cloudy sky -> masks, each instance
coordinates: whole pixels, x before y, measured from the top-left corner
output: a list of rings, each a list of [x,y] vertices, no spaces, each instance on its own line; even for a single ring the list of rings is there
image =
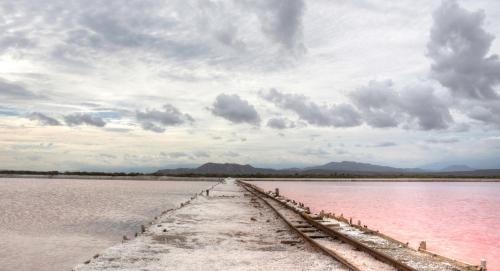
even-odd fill
[[[146,170],[183,165],[197,165],[208,161],[246,163],[258,166],[285,167],[348,160],[402,167],[442,166],[462,163],[477,168],[500,168],[500,50],[500,2],[496,0],[393,1],[387,0],[223,0],[130,0],[49,0],[0,0],[0,169],[73,170]]]

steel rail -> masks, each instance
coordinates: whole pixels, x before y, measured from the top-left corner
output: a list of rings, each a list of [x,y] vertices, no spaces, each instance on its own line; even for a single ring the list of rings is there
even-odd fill
[[[266,193],[257,187],[251,184],[242,181],[238,181],[246,188],[249,188],[261,195],[273,200],[278,203],[299,215],[309,223],[316,228],[321,231],[325,234],[333,238],[335,238],[349,244],[357,249],[365,252],[380,261],[392,266],[398,270],[403,271],[418,271],[418,270],[410,266],[395,259],[384,253],[374,249],[338,231],[328,227],[318,222],[308,215],[306,213],[300,212],[288,205],[280,201]],[[310,241],[317,244],[318,243],[313,240]],[[270,207],[277,212],[272,206]],[[297,231],[299,229],[294,229]],[[324,248],[325,249],[329,251],[328,249]],[[287,220],[283,218],[285,221]]]
[[[340,263],[352,271],[363,271],[357,267],[341,256],[340,255],[316,242],[302,231],[296,227],[277,210],[277,209],[255,192],[256,190],[260,195],[262,191],[259,191],[245,183],[240,181],[241,184],[243,184],[242,187],[250,193],[260,199],[281,218],[284,222],[302,238],[314,247],[320,250],[327,255],[333,258]]]

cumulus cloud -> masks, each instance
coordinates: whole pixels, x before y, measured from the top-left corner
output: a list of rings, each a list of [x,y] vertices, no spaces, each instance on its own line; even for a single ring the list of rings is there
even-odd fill
[[[86,125],[99,127],[103,127],[107,124],[106,123],[103,119],[98,116],[88,113],[75,113],[68,115],[64,116],[64,120],[67,125],[70,126]]]
[[[433,14],[434,22],[430,34],[430,39],[427,45],[428,55],[432,60],[432,76],[445,86],[451,90],[454,95],[458,97],[478,99],[498,99],[498,94],[495,88],[500,82],[500,61],[498,55],[487,55],[494,37],[483,29],[485,15],[483,11],[470,12],[460,7],[456,0],[444,0],[441,5]]]
[[[288,120],[289,119],[283,118],[272,118],[268,120],[267,125],[268,127],[276,129],[282,129],[291,128],[295,127],[295,123]]]
[[[147,122],[141,122],[141,126],[144,130],[153,131],[151,132],[161,133],[165,132],[166,128],[165,128],[161,126],[155,125],[154,123],[146,121]]]
[[[285,119],[281,118],[273,118],[268,121],[267,126],[272,128],[279,129],[283,129],[287,128],[287,124]]]
[[[351,127],[361,125],[361,117],[358,111],[352,106],[348,104],[342,104],[327,106],[329,105],[319,105],[309,100],[309,98],[303,95],[283,93],[275,89],[271,89],[267,91],[260,93],[261,97],[268,101],[273,103],[280,108],[292,111],[298,115],[300,119],[301,119],[312,125],[323,126],[346,127]]]
[[[424,84],[418,84],[405,87],[399,92],[394,89],[391,80],[385,81],[371,81],[365,86],[359,88],[351,93],[350,96],[353,102],[362,113],[363,118],[366,123],[373,127],[396,127],[403,123],[410,126],[413,124],[423,130],[446,129],[453,120],[449,110],[449,104],[444,100],[436,95],[433,88]]]
[[[33,112],[35,113],[31,113],[28,117],[30,120],[37,121],[42,125],[47,126],[59,126],[62,124],[57,119],[50,117],[44,114],[37,112]]]
[[[353,102],[362,113],[364,119],[367,124],[373,127],[383,128],[384,127],[393,127],[398,126],[400,120],[399,97],[398,93],[393,88],[393,84],[391,80],[387,80],[385,81],[371,81],[365,86],[363,86],[350,93],[350,97]]]
[[[433,88],[423,85],[417,85],[405,88],[402,92],[400,97],[401,105],[401,109],[412,119],[416,121],[420,129],[424,130],[443,129],[448,128],[449,125],[453,120],[449,110],[449,105],[442,99],[435,95]]]
[[[151,109],[147,109],[144,111],[136,111],[136,118],[139,122],[144,130],[147,130],[155,132],[160,133],[164,132],[168,126],[174,126],[186,123],[187,122],[193,122],[194,120],[189,114],[185,114],[180,111],[175,107],[169,104],[163,105],[163,110]]]
[[[454,0],[445,0],[433,15],[434,21],[431,31],[430,39],[427,45],[428,55],[432,59],[431,76],[450,90],[451,94],[455,97],[454,107],[472,119],[493,127],[500,128],[500,103],[499,98],[500,70],[500,58],[495,54],[488,55],[493,41],[495,37],[483,29],[486,14],[482,11],[469,11],[464,9]]]
[[[237,95],[219,94],[210,110],[215,115],[226,119],[234,123],[247,123],[257,125],[260,123],[260,117],[254,106],[247,101],[242,99]]]

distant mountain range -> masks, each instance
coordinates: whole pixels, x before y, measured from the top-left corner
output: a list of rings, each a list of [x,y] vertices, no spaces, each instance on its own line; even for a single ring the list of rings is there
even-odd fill
[[[452,165],[447,167],[445,167],[438,171],[443,172],[449,172],[466,171],[473,171],[477,170],[466,165]]]
[[[467,166],[461,165],[450,166],[437,171],[433,171],[416,168],[399,168],[349,161],[343,161],[341,162],[331,162],[323,165],[303,168],[278,169],[262,168],[257,168],[250,165],[245,165],[230,163],[207,163],[195,168],[188,168],[166,169],[160,170],[155,173],[157,175],[209,175],[232,176],[256,176],[261,175],[284,176],[374,176],[395,175],[399,176],[420,175],[427,175],[446,176],[450,175],[457,176],[500,176],[500,169],[484,170],[476,170]]]
[[[367,163],[363,163],[348,161],[343,161],[341,162],[332,162],[319,166],[305,168],[305,170],[323,170],[327,171],[350,172],[386,172],[384,173],[391,172],[423,172],[424,170],[417,168],[411,168],[407,169],[403,168],[397,168],[385,166],[375,165]]]

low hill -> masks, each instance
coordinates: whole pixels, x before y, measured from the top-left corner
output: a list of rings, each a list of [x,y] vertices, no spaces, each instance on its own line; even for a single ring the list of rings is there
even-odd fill
[[[312,167],[302,168],[283,169],[279,170],[266,168],[257,168],[250,165],[243,165],[232,163],[207,163],[195,168],[190,168],[166,169],[157,171],[155,175],[223,175],[227,176],[258,175],[276,175],[283,176],[287,175],[304,176],[317,176],[338,174],[344,176],[357,175],[362,176],[388,174],[401,174],[413,172],[424,172],[420,169],[403,169],[356,162],[344,161],[342,162],[332,162],[324,165]]]
[[[475,170],[464,166],[453,166],[442,170],[444,171],[428,171],[418,168],[400,168],[348,161],[332,162],[323,165],[310,167],[300,168],[280,169],[260,168],[254,167],[248,164],[244,165],[232,163],[207,163],[195,168],[188,168],[166,169],[160,170],[153,174],[157,175],[188,176],[246,176],[261,177],[265,176],[288,177],[382,177],[495,177],[500,176],[500,169]]]
[[[340,162],[332,162],[319,166],[305,168],[305,170],[321,170],[341,172],[377,172],[390,173],[413,172],[422,172],[425,170],[419,169],[411,169],[397,168],[385,166],[375,165],[367,163],[362,163],[350,161],[344,161]]]
[[[175,175],[182,174],[208,175],[230,175],[234,176],[243,175],[266,174],[272,174],[276,172],[276,170],[270,169],[260,168],[256,168],[250,165],[243,165],[232,163],[206,163],[197,168],[189,169],[184,168],[178,169],[166,169],[157,171],[156,174],[167,175],[171,174]]]
[[[459,172],[472,171],[477,170],[466,165],[452,165],[447,167],[445,167],[438,171],[443,172]]]

